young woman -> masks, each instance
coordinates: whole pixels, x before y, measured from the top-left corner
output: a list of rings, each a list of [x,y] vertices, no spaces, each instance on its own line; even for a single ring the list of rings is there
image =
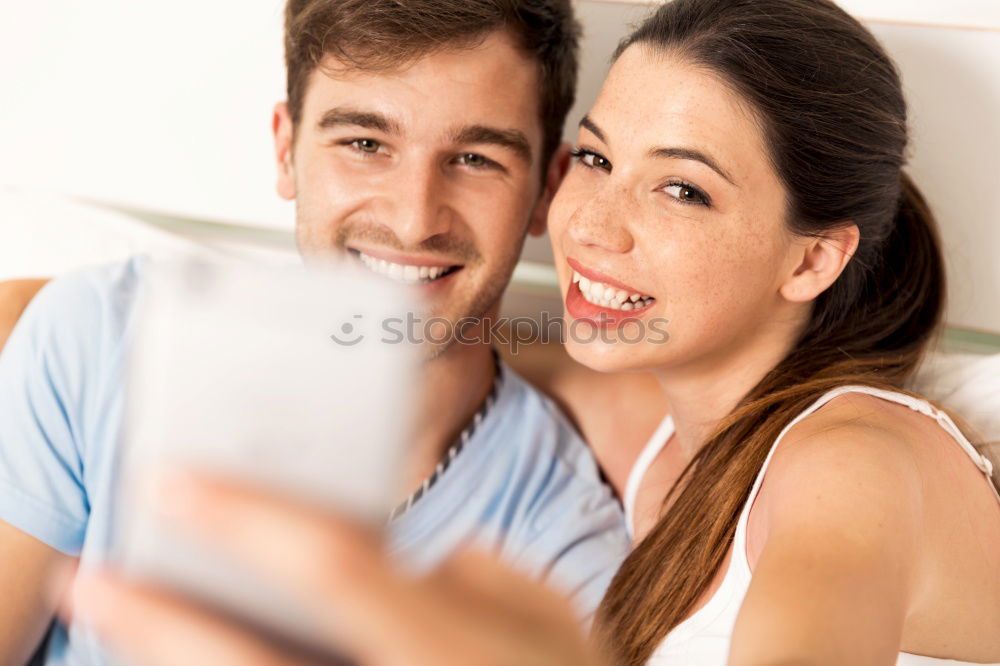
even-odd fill
[[[375,540],[328,516],[219,481],[185,481],[189,509],[182,519],[255,562],[262,573],[310,594],[335,627],[337,644],[363,664],[679,664],[690,666],[789,664],[872,665],[1000,662],[1000,501],[989,481],[990,468],[945,413],[900,389],[919,363],[941,318],[944,289],[942,260],[928,207],[903,170],[907,140],[906,109],[897,72],[871,34],[828,0],[676,0],[662,7],[622,44],[600,98],[581,124],[576,160],[551,210],[550,227],[571,330],[601,334],[569,337],[570,355],[601,371],[647,370],[658,378],[670,413],[634,466],[623,493],[637,544],[606,595],[595,630],[608,654],[600,656],[578,636],[561,601],[477,556],[458,557],[429,579],[409,579],[383,561]],[[153,663],[183,663],[193,648],[256,663],[291,663],[290,657],[178,601],[153,592],[90,580],[81,586],[85,609],[111,640]],[[289,561],[259,543],[299,542],[302,556]],[[150,645],[146,627],[176,638]]]

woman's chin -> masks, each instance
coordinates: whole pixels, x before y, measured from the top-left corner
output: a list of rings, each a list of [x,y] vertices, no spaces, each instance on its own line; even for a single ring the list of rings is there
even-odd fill
[[[567,336],[565,347],[569,356],[577,362],[595,371],[605,373],[614,373],[647,370],[649,365],[641,348],[633,344],[628,344],[620,341],[584,340],[577,340],[572,336]]]

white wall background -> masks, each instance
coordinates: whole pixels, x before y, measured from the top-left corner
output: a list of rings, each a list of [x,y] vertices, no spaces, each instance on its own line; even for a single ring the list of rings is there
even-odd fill
[[[284,77],[281,40],[282,0],[176,0],[166,3],[125,0],[4,0],[0,5],[0,184],[79,195],[184,216],[290,229],[294,210],[275,195],[269,126],[273,103],[283,97]],[[915,141],[911,171],[929,196],[941,220],[952,272],[951,323],[1000,333],[1000,0],[840,0],[845,7],[866,19],[900,63],[912,108]],[[616,41],[650,9],[643,2],[577,1],[587,31],[580,102],[568,121],[573,126],[595,97]],[[545,242],[530,245],[528,257],[545,258]]]
[[[273,104],[283,97],[282,0],[172,0],[168,2],[138,2],[134,0],[2,0],[0,6],[0,182],[71,193],[189,216],[292,227],[293,209],[275,195],[269,127]]]
[[[839,5],[857,17],[867,20],[886,20],[897,22],[938,26],[961,26],[979,28],[1000,28],[1000,5],[994,0],[949,0],[945,2],[938,0],[835,0]],[[660,4],[663,0],[596,0],[609,4],[646,5]]]

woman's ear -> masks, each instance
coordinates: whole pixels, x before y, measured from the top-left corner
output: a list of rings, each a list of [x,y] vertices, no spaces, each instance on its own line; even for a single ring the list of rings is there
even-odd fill
[[[556,150],[547,168],[544,187],[543,191],[533,211],[528,232],[534,236],[541,236],[546,232],[548,211],[552,201],[569,168],[570,164],[572,147],[569,143],[563,143]]]
[[[804,242],[794,244],[795,259],[797,263],[793,272],[780,287],[780,293],[787,300],[793,302],[805,302],[812,301],[835,282],[856,252],[861,237],[857,225],[851,222],[815,237],[807,237]]]
[[[292,158],[294,129],[292,120],[286,103],[282,102],[275,105],[272,122],[275,152],[278,172],[277,189],[278,195],[287,200],[294,200],[296,196],[296,188]]]

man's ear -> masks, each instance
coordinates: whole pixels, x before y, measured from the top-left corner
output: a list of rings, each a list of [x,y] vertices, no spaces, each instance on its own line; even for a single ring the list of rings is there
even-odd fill
[[[856,252],[861,237],[857,225],[852,222],[827,232],[821,236],[806,238],[804,243],[795,243],[794,259],[797,263],[793,272],[781,286],[780,292],[785,299],[792,302],[807,302],[812,301],[835,282]]]
[[[542,236],[546,231],[549,208],[557,190],[565,177],[570,165],[572,146],[568,143],[562,143],[556,150],[548,166],[545,179],[544,189],[533,211],[528,233],[535,236]]]
[[[294,168],[292,161],[294,128],[288,108],[287,103],[281,102],[275,105],[272,123],[272,127],[278,172],[277,189],[278,195],[287,200],[294,200],[296,196],[296,190]]]

